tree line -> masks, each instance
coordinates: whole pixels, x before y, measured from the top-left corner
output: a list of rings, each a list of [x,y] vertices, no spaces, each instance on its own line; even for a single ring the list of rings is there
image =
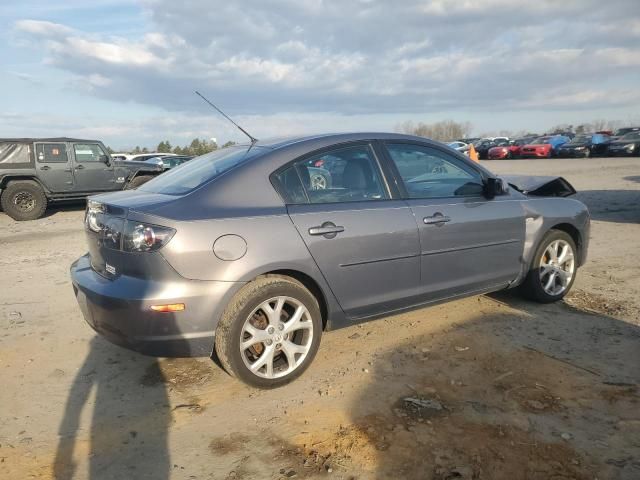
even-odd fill
[[[219,148],[223,148],[236,144],[232,141],[229,141],[219,147],[217,143],[211,140],[195,138],[187,145],[183,146],[172,146],[169,140],[164,140],[160,142],[154,150],[150,150],[146,147],[137,146],[127,153],[133,154],[154,153],[172,153],[180,155],[195,156],[202,155],[218,149]],[[108,149],[110,153],[114,153],[113,149],[109,148]]]

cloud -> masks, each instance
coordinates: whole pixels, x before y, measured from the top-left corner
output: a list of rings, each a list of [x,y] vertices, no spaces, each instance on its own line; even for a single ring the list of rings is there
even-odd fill
[[[447,0],[391,2],[352,0],[255,0],[236,2],[200,0],[146,0],[143,4],[151,24],[145,34],[133,39],[77,30],[60,23],[25,19],[14,24],[18,36],[45,50],[45,61],[81,80],[90,94],[108,100],[158,106],[169,110],[201,114],[206,107],[192,93],[199,88],[233,113],[271,115],[286,112],[298,113],[333,112],[344,114],[375,114],[493,108],[497,104],[514,109],[600,108],[604,98],[610,106],[625,105],[640,71],[640,27],[637,20],[637,0],[614,0],[603,10],[599,0],[582,0],[522,2],[518,0]]]

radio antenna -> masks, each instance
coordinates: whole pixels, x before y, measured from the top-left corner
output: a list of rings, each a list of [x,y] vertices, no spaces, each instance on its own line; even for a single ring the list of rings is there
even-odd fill
[[[219,108],[205,97],[199,92],[195,91],[196,94],[228,120],[250,139],[252,145],[259,140],[255,138],[235,122]]]

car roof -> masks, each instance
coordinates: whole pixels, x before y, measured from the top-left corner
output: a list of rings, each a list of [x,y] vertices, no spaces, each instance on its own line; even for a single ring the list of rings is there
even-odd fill
[[[45,138],[37,137],[27,137],[23,138],[0,138],[0,142],[30,143],[37,142],[76,142],[99,143],[103,143],[98,140],[87,139],[83,139],[67,137],[43,137]]]
[[[423,137],[397,133],[371,132],[347,132],[343,133],[337,133],[315,134],[296,136],[280,137],[269,138],[255,142],[254,146],[275,150],[285,147],[320,141],[329,144],[363,140],[402,140],[425,141],[425,140],[434,141]],[[247,146],[252,145],[248,142],[235,145],[236,146]]]

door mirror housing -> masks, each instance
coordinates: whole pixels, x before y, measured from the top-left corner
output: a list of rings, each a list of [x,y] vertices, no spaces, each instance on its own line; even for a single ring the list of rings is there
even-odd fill
[[[484,194],[486,198],[491,199],[498,195],[502,195],[508,192],[508,186],[506,182],[502,179],[497,177],[487,177],[484,182]]]
[[[108,155],[102,154],[104,155],[100,155],[99,159],[101,162],[107,164],[105,165],[110,165],[110,159]]]

